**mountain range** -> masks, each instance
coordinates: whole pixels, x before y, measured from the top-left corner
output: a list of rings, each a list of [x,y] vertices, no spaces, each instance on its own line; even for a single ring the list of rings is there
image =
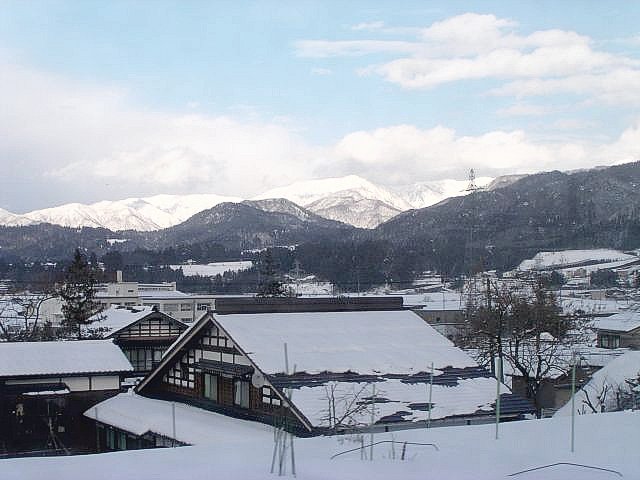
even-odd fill
[[[286,199],[322,217],[362,228],[373,228],[401,212],[416,208],[422,208],[439,202],[448,197],[464,194],[468,181],[447,180],[423,182],[396,188],[392,191],[355,175],[344,177],[305,181],[270,190],[252,198],[252,200]],[[154,231],[180,224],[194,215],[223,203],[240,203],[244,199],[213,194],[164,195],[99,202],[91,204],[72,203],[21,214],[17,214],[0,209],[0,225],[11,226],[21,226],[48,223],[62,226],[106,228],[113,231],[133,230],[140,231]],[[477,179],[478,185],[487,185],[494,179],[487,177]],[[275,206],[283,204],[275,202],[269,210],[264,202],[256,206],[272,212]]]
[[[99,256],[116,249],[123,252],[135,252],[141,249],[158,252],[172,249],[185,259],[207,257],[206,250],[217,245],[234,252],[276,246],[300,245],[297,252],[316,248],[316,264],[322,266],[331,255],[346,249],[354,252],[340,261],[347,267],[356,258],[366,259],[379,268],[401,269],[406,272],[434,269],[450,275],[474,268],[511,268],[540,251],[577,248],[598,248],[635,249],[640,245],[640,161],[611,167],[569,172],[556,171],[497,179],[485,188],[470,195],[449,198],[428,207],[403,211],[373,229],[365,229],[323,217],[310,209],[283,198],[223,202],[197,213],[181,223],[163,229],[147,231],[126,230],[118,231],[93,227],[73,228],[45,223],[17,226],[0,226],[0,255],[5,261],[17,258],[32,261],[63,259],[75,248],[80,247]],[[300,202],[329,210],[333,207],[327,195],[322,196],[322,185],[314,184],[306,193],[300,185],[286,193]],[[358,183],[359,189],[342,189],[332,193],[334,198],[348,197],[351,202],[357,198],[353,190],[363,197],[371,194],[366,183]],[[398,211],[404,198],[386,191],[375,199]],[[356,179],[350,179],[347,187],[356,183]]]

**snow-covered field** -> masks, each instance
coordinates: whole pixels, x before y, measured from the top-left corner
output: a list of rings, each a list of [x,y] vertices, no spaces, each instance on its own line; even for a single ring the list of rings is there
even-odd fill
[[[228,262],[218,262],[206,264],[169,265],[174,270],[182,269],[184,276],[197,276],[195,275],[214,277],[219,274],[221,276],[224,272],[231,271],[235,272],[250,269],[253,265],[252,261],[232,261]]]
[[[626,300],[618,300],[609,298],[605,299],[596,299],[576,297],[561,296],[558,299],[563,311],[568,314],[572,314],[581,311],[588,314],[601,315],[608,315],[617,313],[628,309],[634,305]]]
[[[569,267],[576,264],[592,262],[602,264],[606,263],[621,262],[615,265],[616,267],[628,261],[636,260],[638,257],[615,250],[609,249],[592,249],[588,250],[566,250],[554,252],[540,252],[531,259],[525,260],[516,268],[521,271],[554,268],[560,269]],[[606,268],[601,265],[597,268]]]
[[[553,480],[579,479],[583,480],[636,479],[640,477],[640,412],[621,412],[607,414],[577,416],[575,452],[570,453],[570,417],[507,423],[500,426],[500,439],[495,440],[495,425],[487,425],[418,429],[376,434],[373,441],[393,440],[400,442],[433,443],[438,447],[407,445],[405,460],[400,460],[402,443],[395,445],[395,458],[390,444],[375,445],[372,461],[360,459],[360,450],[331,459],[333,455],[358,446],[350,437],[319,437],[294,440],[297,478],[306,480],[325,479],[339,480],[364,479],[370,480],[385,479],[491,480],[500,479]],[[211,437],[192,447],[130,451],[105,454],[67,457],[12,459],[0,461],[0,478],[7,480],[57,479],[76,480],[138,479],[177,480],[192,478],[212,479],[230,477],[244,480],[276,478],[277,474],[270,474],[273,443],[273,435],[269,429],[222,417]],[[561,462],[586,465],[582,466],[560,465],[510,476],[519,472]],[[615,470],[623,476],[604,470],[588,467]]]

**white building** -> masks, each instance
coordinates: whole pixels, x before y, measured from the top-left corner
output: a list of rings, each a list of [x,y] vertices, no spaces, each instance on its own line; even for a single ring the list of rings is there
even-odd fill
[[[155,307],[160,311],[178,320],[185,322],[191,322],[197,319],[203,312],[214,308],[216,295],[189,294],[178,291],[175,282],[169,282],[154,284],[149,284],[134,282],[126,282],[122,280],[122,273],[118,271],[117,282],[98,285],[96,298],[105,309],[115,306],[124,306],[128,307],[140,305]]]

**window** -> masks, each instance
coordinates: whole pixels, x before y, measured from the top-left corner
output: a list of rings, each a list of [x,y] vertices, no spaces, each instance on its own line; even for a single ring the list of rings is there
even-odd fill
[[[180,304],[180,311],[191,311],[192,309],[192,304],[191,304],[184,303]]]
[[[179,309],[179,307],[177,303],[171,303],[167,304],[164,304],[163,309],[166,312],[177,312]]]
[[[115,450],[116,447],[115,442],[115,431],[110,426],[107,430],[106,435],[106,445],[108,449]]]
[[[611,348],[611,349],[620,347],[620,335],[602,334],[600,337],[600,346],[603,348]]]
[[[126,450],[127,448],[127,437],[126,433],[122,432],[120,432],[119,435],[119,444],[118,446],[120,450]]]
[[[124,352],[135,370],[140,371],[148,371],[152,369],[156,363],[157,363],[162,359],[163,347],[158,347],[154,348],[144,348],[127,350]]]
[[[180,366],[180,376],[182,380],[184,380],[188,381],[189,379],[189,369],[188,364],[184,363],[183,362]]]
[[[234,381],[234,404],[243,408],[249,408],[249,382],[238,380]]]
[[[210,304],[208,303],[198,303],[197,306],[197,310],[200,311],[206,311],[210,308]]]
[[[212,400],[216,402],[218,401],[218,376],[206,373],[204,375],[204,397],[208,399]]]
[[[262,402],[265,404],[276,406],[282,405],[280,399],[270,387],[262,387]]]

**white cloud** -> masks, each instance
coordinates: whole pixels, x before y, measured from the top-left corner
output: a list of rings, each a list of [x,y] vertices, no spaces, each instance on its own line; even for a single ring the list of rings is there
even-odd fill
[[[616,141],[606,144],[599,144],[586,141],[570,141],[544,142],[532,138],[521,130],[505,131],[497,130],[474,136],[459,135],[455,130],[440,126],[423,130],[411,125],[397,125],[369,131],[354,132],[341,139],[335,147],[332,163],[325,168],[342,173],[365,172],[367,177],[376,182],[402,184],[428,178],[464,178],[465,173],[472,167],[483,175],[497,175],[517,172],[532,173],[543,170],[581,168],[640,160],[640,125],[625,130]],[[352,171],[342,171],[345,167]]]
[[[374,30],[379,30],[383,28],[385,24],[381,21],[375,21],[373,22],[365,22],[354,25],[351,26],[351,30],[360,31],[365,30],[369,31]]]
[[[523,35],[518,32],[519,26],[514,20],[472,13],[467,13],[436,22],[421,30],[412,41],[367,39],[346,41],[304,40],[296,43],[297,55],[310,57],[359,56],[384,53],[398,57],[383,63],[357,67],[358,74],[379,76],[406,89],[432,89],[447,83],[474,80],[495,80],[505,82],[491,92],[498,95],[511,95],[520,97],[571,92],[586,96],[595,101],[621,105],[632,99],[633,103],[639,103],[638,89],[640,70],[640,60],[629,55],[615,54],[597,49],[589,37],[570,31],[555,29],[542,30]]]
[[[243,120],[227,115],[211,115],[188,113],[168,113],[134,107],[123,90],[82,84],[0,60],[0,102],[4,106],[0,110],[0,156],[14,161],[4,169],[4,175],[28,172],[31,178],[44,176],[52,181],[65,183],[70,188],[82,189],[85,184],[94,184],[96,189],[105,183],[127,185],[132,191],[201,192],[252,194],[285,181],[303,178],[310,173],[303,159],[312,164],[315,150],[308,146],[295,130],[279,121],[268,121],[242,116]],[[95,190],[94,195],[106,195]]]
[[[496,48],[501,48],[512,46],[504,42],[508,38],[503,31],[510,27],[514,27],[518,24],[511,20],[498,18],[493,15],[483,15],[471,13],[465,13],[433,24],[422,31],[421,36],[432,53],[445,53],[442,49],[447,48],[446,53],[450,56],[468,55],[491,51]]]
[[[321,76],[327,76],[332,74],[333,72],[331,69],[318,67],[315,67],[311,69],[311,73],[312,75]]]
[[[579,75],[570,75],[563,78],[537,78],[526,80],[514,80],[490,91],[492,95],[525,97],[549,95],[554,94],[575,94],[587,96],[591,102],[597,102],[615,105],[640,105],[640,71],[623,67],[614,69],[604,73],[587,73]]]
[[[418,44],[412,42],[385,40],[365,40],[343,41],[307,40],[301,40],[294,43],[296,55],[301,57],[320,58],[343,56],[361,56],[376,53],[410,53],[414,52],[419,48]]]
[[[167,113],[133,106],[126,91],[117,88],[84,84],[30,69],[0,59],[0,101],[4,107],[0,111],[0,158],[11,160],[3,163],[3,177],[8,186],[19,178],[29,178],[29,183],[19,189],[23,197],[37,196],[58,189],[68,195],[64,200],[91,201],[117,197],[104,184],[119,185],[118,196],[137,196],[142,194],[203,192],[251,196],[269,188],[313,177],[358,174],[382,184],[397,184],[429,179],[464,178],[469,168],[474,168],[482,175],[536,171],[555,168],[571,169],[640,159],[640,123],[628,128],[614,141],[599,143],[595,140],[550,141],[533,138],[523,130],[495,130],[472,136],[462,134],[444,126],[422,129],[412,125],[394,125],[373,130],[351,132],[332,144],[321,146],[311,145],[302,137],[300,127],[289,119],[260,120],[260,115],[208,115],[201,113]]]
[[[553,107],[540,105],[521,103],[517,103],[498,110],[497,115],[507,117],[514,116],[544,116],[558,111],[559,107]]]

